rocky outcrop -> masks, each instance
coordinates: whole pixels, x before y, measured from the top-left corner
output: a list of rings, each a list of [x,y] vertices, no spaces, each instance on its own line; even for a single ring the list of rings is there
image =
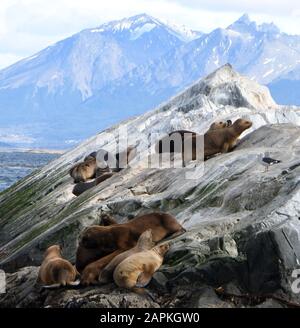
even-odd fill
[[[264,88],[256,90],[265,104],[265,109],[233,107],[232,103],[214,111],[211,107],[201,107],[200,100],[204,100],[203,85],[195,86],[176,97],[156,111],[123,123],[122,127],[126,126],[132,138],[140,141],[141,156],[133,167],[122,170],[109,179],[76,197],[72,193],[73,185],[67,169],[76,161],[105,144],[111,152],[113,145],[111,139],[105,140],[103,133],[89,140],[12,187],[0,195],[0,266],[8,273],[8,293],[0,296],[0,306],[107,307],[133,307],[137,304],[145,306],[176,307],[233,307],[240,306],[279,307],[292,305],[300,302],[299,295],[291,290],[293,270],[299,268],[300,248],[300,149],[300,127],[294,124],[299,120],[299,110],[277,107],[268,109],[269,103],[262,95]],[[73,262],[79,234],[86,226],[99,223],[101,214],[105,212],[114,215],[119,223],[127,220],[128,216],[141,214],[157,210],[171,212],[187,230],[185,234],[174,239],[164,264],[154,276],[147,295],[136,295],[117,288],[113,284],[101,286],[68,290],[44,291],[38,295],[33,283],[37,268],[41,261],[43,252],[51,244],[58,243],[62,245],[64,256]],[[186,122],[193,122],[200,132],[222,111],[227,118],[248,113],[255,129],[245,136],[233,152],[217,156],[206,161],[204,166],[194,162],[189,167],[168,169],[144,168],[148,138],[142,135],[156,130],[169,131],[172,127],[194,129]],[[266,172],[258,159],[266,151],[270,151],[271,156],[282,161]],[[220,74],[237,75],[227,66],[208,79],[217,89]],[[118,126],[106,132],[115,133]],[[273,124],[267,124],[272,119]]]

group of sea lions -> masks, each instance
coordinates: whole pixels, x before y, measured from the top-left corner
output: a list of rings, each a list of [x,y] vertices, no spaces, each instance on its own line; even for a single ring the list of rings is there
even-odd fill
[[[211,124],[209,129],[204,133],[203,148],[203,156],[205,160],[219,153],[226,153],[233,150],[237,144],[239,136],[247,129],[252,126],[252,122],[241,118],[239,118],[233,124],[231,120],[215,122]],[[158,141],[155,147],[155,151],[160,154],[165,152],[176,153],[181,153],[183,161],[196,160],[201,154],[197,154],[197,142],[200,142],[201,136],[194,131],[182,130],[177,130],[171,132],[167,135]],[[186,155],[185,150],[185,145],[189,143],[189,140],[191,145],[191,154],[188,154],[188,158],[185,158]],[[171,142],[174,136],[179,137],[179,143]],[[163,145],[166,145],[165,150]]]
[[[155,212],[139,216],[122,224],[118,224],[113,218],[108,215],[104,215],[102,219],[103,226],[96,225],[86,228],[80,237],[79,244],[76,255],[76,262],[75,266],[68,261],[62,258],[60,246],[56,245],[49,247],[46,251],[39,271],[38,282],[46,287],[70,286],[79,284],[86,285],[102,283],[113,281],[120,287],[132,289],[145,287],[150,281],[154,273],[162,265],[164,257],[169,248],[168,241],[155,246],[155,244],[168,237],[174,237],[185,232],[185,230],[177,221],[175,217],[167,213],[159,212]],[[75,280],[80,276],[80,281]]]
[[[128,164],[136,156],[137,150],[137,146],[130,146],[122,152],[112,155],[108,151],[101,149],[97,152],[95,151],[85,157],[83,161],[76,164],[71,168],[69,172],[74,181],[75,185],[72,192],[77,196],[81,194],[85,191],[99,184],[112,176]],[[233,122],[231,120],[223,121],[217,121],[212,123],[204,135],[203,142],[203,159],[205,160],[220,153],[225,153],[233,150],[237,144],[239,136],[247,129],[252,126],[252,121],[240,118]],[[156,153],[161,154],[167,152],[172,154],[181,152],[184,166],[186,162],[199,158],[197,144],[201,136],[195,132],[186,130],[177,130],[171,132],[158,141],[155,146]],[[190,141],[191,148],[191,152],[186,158],[185,148],[186,142]],[[107,164],[109,155],[115,162],[115,166],[111,167]],[[174,143],[174,136],[179,137],[179,142]],[[99,166],[99,154],[102,154]],[[166,150],[162,145],[167,145]],[[87,182],[92,179],[95,180]]]
[[[47,286],[76,285],[76,278],[80,275],[80,284],[85,285],[100,283],[105,283],[113,280],[118,286],[132,289],[144,287],[149,283],[154,272],[161,266],[164,256],[170,247],[167,242],[155,246],[155,244],[170,236],[176,236],[186,231],[178,222],[175,217],[167,213],[147,213],[119,225],[110,215],[102,215],[102,225],[94,225],[85,229],[80,237],[76,255],[76,262],[75,266],[66,260],[62,258],[60,246],[56,245],[49,247],[46,251],[43,263],[40,268],[38,279],[40,283]],[[136,153],[136,147],[130,146],[123,152],[112,155],[104,150],[92,153],[85,157],[83,162],[78,163],[69,170],[76,184],[73,193],[77,195],[107,179],[127,165]],[[244,131],[252,126],[252,121],[239,118],[233,124],[231,120],[214,122],[204,136],[204,160],[219,153],[225,153],[233,150],[237,143],[239,137]],[[179,152],[184,153],[184,140],[187,134],[191,138],[192,150],[191,159],[196,160],[196,143],[199,136],[195,131],[179,130],[170,133],[158,141],[155,147],[156,152],[160,154],[164,152],[163,146],[164,138],[170,138],[176,133],[181,137],[180,146],[177,150],[175,143],[169,143],[169,153]],[[116,163],[113,168],[108,165],[108,156],[112,156]],[[92,182],[86,182],[90,179],[96,179]],[[101,153],[101,160],[97,157]]]

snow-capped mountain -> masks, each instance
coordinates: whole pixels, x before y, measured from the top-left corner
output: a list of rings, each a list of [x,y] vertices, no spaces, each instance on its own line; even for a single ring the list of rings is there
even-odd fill
[[[43,50],[36,54],[0,71],[0,143],[4,127],[6,138],[9,132],[13,135],[26,136],[33,146],[46,147],[68,147],[106,127],[121,120],[144,112],[156,106],[192,83],[196,80],[228,62],[237,70],[262,83],[268,84],[287,74],[300,64],[300,37],[281,33],[274,24],[266,24],[258,25],[245,15],[225,29],[218,28],[210,33],[206,34],[164,22],[145,14],[107,23],[98,27],[84,30]]]
[[[21,123],[23,132],[32,136],[40,144],[46,146],[58,146],[62,143],[75,142],[120,119],[127,117],[127,108],[119,108],[115,114],[106,107],[104,112],[99,111],[97,105],[86,112],[81,105],[110,82],[120,78],[133,69],[145,63],[160,58],[172,49],[181,46],[187,33],[181,34],[163,23],[147,15],[143,14],[129,18],[104,24],[97,28],[85,30],[53,45],[32,56],[21,61],[5,69],[0,72],[0,107],[2,112],[0,122],[1,128],[14,128]],[[102,99],[104,104],[107,99]]]

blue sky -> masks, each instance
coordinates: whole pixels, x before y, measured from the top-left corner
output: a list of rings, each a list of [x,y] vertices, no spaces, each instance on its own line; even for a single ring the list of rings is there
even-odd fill
[[[147,13],[155,17],[167,20],[173,23],[186,25],[187,27],[205,32],[208,32],[217,27],[226,27],[244,13],[248,13],[251,19],[255,20],[259,23],[273,21],[282,31],[293,34],[300,34],[300,0],[209,0],[204,1],[198,0],[113,0],[106,1],[95,0],[1,0],[0,9],[0,68],[5,67],[25,57],[29,56],[55,42],[86,28],[95,27],[106,21],[130,16],[141,13]]]

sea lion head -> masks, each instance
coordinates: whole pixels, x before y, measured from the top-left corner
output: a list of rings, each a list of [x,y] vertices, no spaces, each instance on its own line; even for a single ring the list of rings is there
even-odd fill
[[[210,129],[211,130],[221,129],[227,127],[227,122],[221,121],[217,122],[215,122],[211,124]]]
[[[116,220],[114,218],[111,214],[107,213],[102,213],[100,217],[100,225],[103,226],[108,226],[113,224],[117,224]]]
[[[154,249],[160,256],[164,257],[164,256],[169,249],[170,247],[169,243],[165,243],[161,245],[155,247]]]
[[[108,252],[111,248],[110,245],[112,244],[114,237],[111,232],[109,228],[111,227],[107,226],[90,226],[83,231],[81,235],[79,244],[85,247],[86,248],[99,248],[104,249],[108,248]]]
[[[152,230],[151,229],[147,229],[147,230],[143,232],[140,236],[138,240],[137,245],[138,248],[147,249],[151,249],[154,245],[153,241],[153,237]]]
[[[58,245],[53,245],[49,247],[48,247],[44,255],[45,258],[50,255],[59,255],[60,257],[61,253],[61,247]]]
[[[241,119],[237,119],[233,124],[233,126],[237,131],[242,132],[247,129],[251,127],[252,126],[252,122],[249,120],[243,119],[239,118]]]

